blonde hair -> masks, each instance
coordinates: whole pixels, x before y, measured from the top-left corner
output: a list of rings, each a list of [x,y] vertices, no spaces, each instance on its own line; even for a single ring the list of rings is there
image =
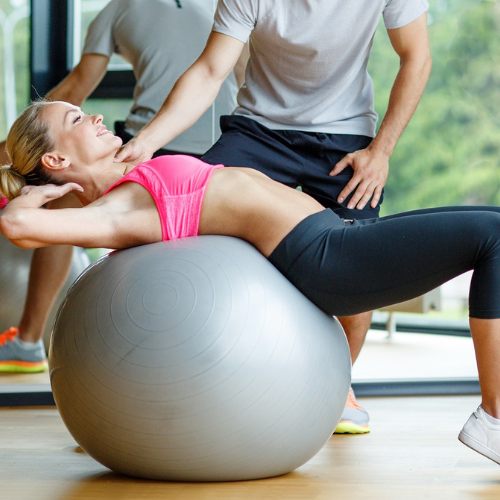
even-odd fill
[[[49,133],[49,127],[40,117],[43,107],[49,103],[48,101],[38,101],[32,103],[15,121],[9,131],[6,142],[6,151],[11,161],[11,165],[0,166],[0,192],[9,199],[13,199],[20,194],[21,189],[27,184],[37,185],[46,183],[49,179],[42,169],[41,160],[44,154],[54,149],[54,144]]]

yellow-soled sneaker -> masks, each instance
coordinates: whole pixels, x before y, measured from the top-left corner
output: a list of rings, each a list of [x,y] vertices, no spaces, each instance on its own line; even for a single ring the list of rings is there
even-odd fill
[[[7,373],[34,373],[46,371],[48,367],[44,346],[42,340],[34,343],[21,341],[18,336],[19,330],[15,327],[11,327],[0,334],[0,372]]]
[[[336,434],[362,434],[370,432],[369,421],[369,414],[357,401],[352,388],[350,388],[345,406],[340,420],[334,432]]]

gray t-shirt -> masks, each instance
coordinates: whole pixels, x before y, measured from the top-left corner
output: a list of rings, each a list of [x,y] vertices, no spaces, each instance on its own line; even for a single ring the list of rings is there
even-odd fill
[[[374,110],[372,81],[367,71],[367,64],[375,31],[382,14],[387,29],[405,26],[425,12],[429,6],[425,0],[219,0],[213,30],[245,42],[250,39],[250,60],[247,66],[245,84],[238,93],[238,106],[234,113],[249,117],[272,129],[290,129],[317,132],[374,136],[377,118]]]
[[[147,123],[161,106],[165,98],[180,75],[195,61],[202,51],[211,30],[216,4],[216,0],[182,0],[180,9],[175,0],[112,0],[97,16],[88,29],[83,52],[102,54],[110,57],[115,53],[119,54],[132,65],[136,81],[133,98],[134,102],[126,121],[126,131],[134,135]],[[237,90],[235,79],[232,74],[225,82],[213,106],[187,131],[165,146],[170,150],[200,154],[205,152],[220,135],[219,122],[220,115],[232,113],[236,104],[235,97]]]

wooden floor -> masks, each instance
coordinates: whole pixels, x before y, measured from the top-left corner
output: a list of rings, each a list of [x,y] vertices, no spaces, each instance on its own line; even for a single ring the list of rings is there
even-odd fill
[[[500,467],[457,442],[456,436],[467,417],[477,404],[477,397],[421,397],[417,398],[371,398],[364,401],[371,414],[373,432],[363,436],[334,436],[314,458],[295,472],[278,478],[249,482],[197,484],[156,482],[130,479],[110,472],[78,449],[63,425],[55,409],[0,409],[0,498],[16,500],[117,499],[121,500],[160,499],[221,499],[284,499],[288,500],[359,499],[420,499],[500,499]]]

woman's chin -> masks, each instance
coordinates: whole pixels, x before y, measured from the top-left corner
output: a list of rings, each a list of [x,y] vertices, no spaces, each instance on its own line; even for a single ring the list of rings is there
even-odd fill
[[[116,147],[118,147],[118,148],[122,146],[123,142],[122,138],[116,135],[113,135],[114,142],[116,143]]]

